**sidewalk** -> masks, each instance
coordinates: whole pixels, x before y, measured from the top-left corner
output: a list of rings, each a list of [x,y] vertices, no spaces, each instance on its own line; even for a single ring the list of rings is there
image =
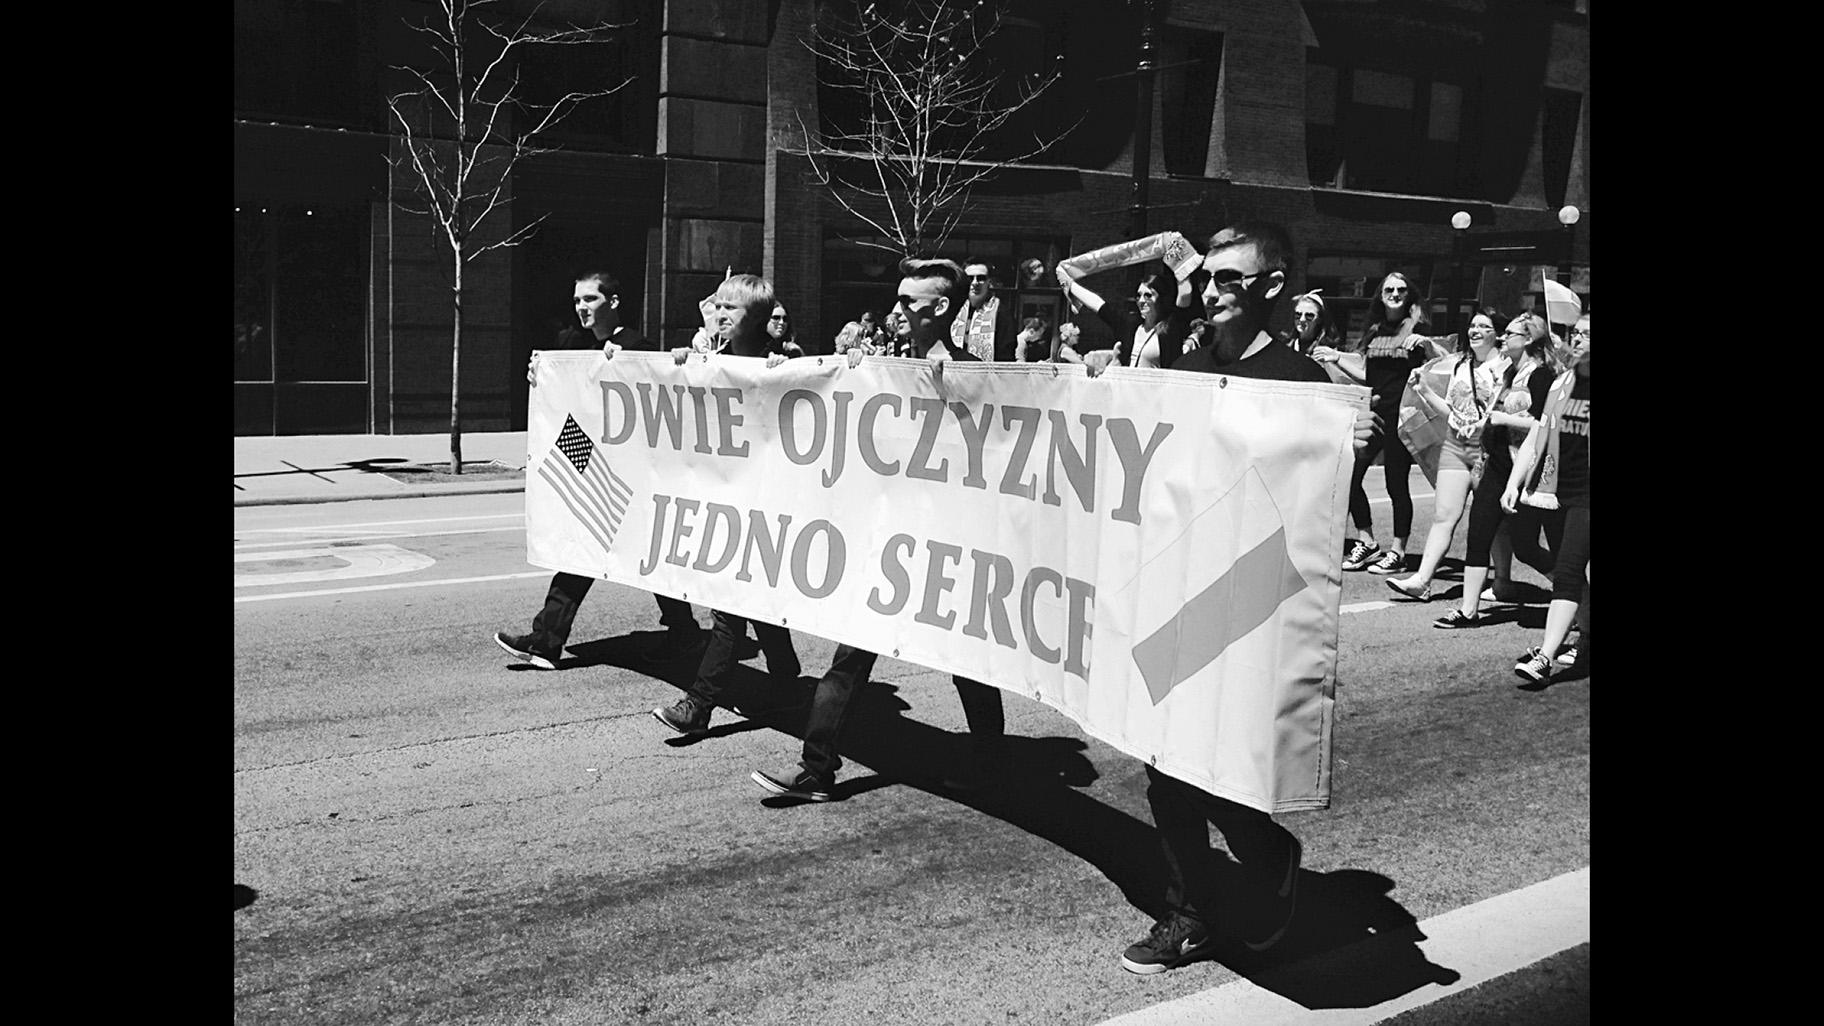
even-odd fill
[[[446,433],[403,435],[335,435],[235,437],[234,442],[234,502],[235,506],[325,502],[438,495],[519,492],[525,488],[524,475],[469,481],[447,475],[386,476],[386,471],[417,465],[448,464],[450,436]],[[522,472],[527,463],[525,431],[463,434],[462,445],[464,467],[493,461]]]

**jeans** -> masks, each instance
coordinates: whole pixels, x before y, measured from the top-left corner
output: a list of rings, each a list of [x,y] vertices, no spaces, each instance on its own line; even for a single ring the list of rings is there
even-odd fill
[[[530,650],[554,660],[560,658],[570,633],[578,608],[594,582],[593,578],[560,572],[553,578],[542,610],[536,615],[532,625]],[[689,603],[675,598],[654,594],[660,610],[660,623],[671,630],[694,629],[698,626]]]
[[[1147,766],[1149,783],[1147,796],[1163,850],[1167,871],[1166,906],[1207,926],[1213,923],[1219,906],[1208,862],[1211,856],[1208,825],[1214,823],[1223,836],[1229,852],[1241,866],[1251,891],[1268,891],[1277,886],[1293,844],[1292,834],[1274,821],[1269,814],[1214,795]]]
[[[748,624],[752,624],[760,646],[766,657],[768,673],[776,680],[796,680],[801,670],[789,629],[717,610],[711,610],[711,633],[689,694],[708,704],[718,704],[729,672],[737,662],[736,656],[737,646],[745,637]]]
[[[878,654],[844,644],[838,646],[829,669],[817,684],[807,724],[801,763],[805,770],[825,780],[833,780],[842,763],[835,746],[850,700],[857,688],[867,682]],[[961,676],[953,676],[969,730],[977,745],[993,745],[1005,737],[1004,711],[999,689]]]

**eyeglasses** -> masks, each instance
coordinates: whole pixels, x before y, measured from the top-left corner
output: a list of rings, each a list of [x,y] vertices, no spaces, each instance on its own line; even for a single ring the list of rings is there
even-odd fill
[[[1512,338],[1531,339],[1530,333],[1528,332],[1509,329],[1501,333],[1503,338]]]
[[[1381,289],[1382,295],[1401,295],[1405,294],[1409,291],[1407,287],[1401,286],[1388,286]]]
[[[1227,290],[1239,287],[1243,289],[1250,287],[1254,280],[1273,272],[1273,270],[1265,270],[1246,275],[1232,268],[1225,268],[1211,272],[1210,281],[1212,285],[1218,288]]]
[[[1586,328],[1574,328],[1570,331],[1571,337],[1576,337],[1581,336],[1585,338],[1590,338],[1590,329]]]
[[[1308,313],[1300,312],[1294,314],[1294,321],[1312,321],[1317,319],[1317,314],[1313,313]]]
[[[968,279],[973,282],[978,281],[989,281],[990,277],[987,275],[967,275]]]

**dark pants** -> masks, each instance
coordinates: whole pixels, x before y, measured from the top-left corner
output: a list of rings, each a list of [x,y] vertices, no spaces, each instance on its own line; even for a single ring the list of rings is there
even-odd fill
[[[776,680],[796,679],[802,670],[789,630],[783,627],[712,609],[711,633],[690,692],[694,697],[711,704],[719,704],[729,671],[737,664],[737,646],[746,636],[747,626],[751,623],[767,662],[768,673]]]
[[[807,724],[801,763],[807,771],[826,780],[832,780],[842,763],[836,747],[836,740],[846,716],[848,704],[856,689],[867,682],[878,654],[844,644],[838,646],[829,669],[817,684]],[[959,676],[953,677],[969,730],[977,744],[996,744],[1005,736],[1004,711],[999,690],[991,686]]]
[[[1546,510],[1520,503],[1515,512],[1509,515],[1500,507],[1500,499],[1512,466],[1497,467],[1492,460],[1485,470],[1482,482],[1473,493],[1467,530],[1465,562],[1466,566],[1487,566],[1490,560],[1493,542],[1501,525],[1507,522],[1514,557],[1543,575],[1551,575],[1554,564],[1554,554],[1560,546],[1564,520],[1562,510]],[[1539,540],[1543,528],[1547,545],[1540,547]]]
[[[1214,795],[1148,766],[1146,770],[1149,781],[1147,795],[1167,866],[1166,904],[1168,908],[1208,926],[1213,923],[1220,906],[1210,868],[1209,823],[1214,823],[1223,836],[1229,852],[1241,866],[1250,892],[1263,892],[1278,886],[1277,874],[1283,872],[1293,841],[1291,833],[1274,821],[1269,814]]]
[[[1552,574],[1552,599],[1580,603],[1585,585],[1585,571],[1590,559],[1590,506],[1568,506],[1563,509],[1564,524],[1558,558]]]
[[[1385,431],[1373,435],[1367,445],[1356,453],[1350,488],[1349,509],[1354,524],[1360,530],[1372,532],[1373,520],[1371,508],[1363,483],[1366,472],[1378,453],[1385,452],[1383,462],[1387,492],[1392,506],[1394,539],[1410,536],[1414,514],[1409,479],[1413,458],[1392,427],[1398,423],[1398,407],[1391,411],[1378,410],[1387,426]]]
[[[594,582],[593,578],[559,572],[553,578],[542,610],[536,615],[532,625],[531,650],[554,660],[560,658],[570,633],[578,608]],[[698,625],[688,602],[655,593],[660,612],[660,623],[669,629],[695,629]]]

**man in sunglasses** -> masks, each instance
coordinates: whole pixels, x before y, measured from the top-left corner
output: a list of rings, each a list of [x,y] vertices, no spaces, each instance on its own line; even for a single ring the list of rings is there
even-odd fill
[[[1145,936],[1124,951],[1122,967],[1139,975],[1163,972],[1206,955],[1216,940],[1211,926],[1223,921],[1250,950],[1262,952],[1280,941],[1292,922],[1303,845],[1268,813],[1212,794],[1147,765],[1148,800],[1163,850],[1167,872],[1166,913]],[[1293,246],[1285,228],[1267,222],[1243,222],[1216,232],[1203,264],[1211,278],[1203,293],[1208,341],[1173,364],[1174,369],[1262,379],[1329,383],[1329,378],[1313,360],[1300,355],[1267,330],[1270,316],[1287,283],[1285,269]],[[1208,825],[1215,823],[1233,857],[1240,864],[1243,892],[1222,899],[1205,869],[1210,859]],[[1356,420],[1355,447],[1366,446],[1373,429],[1373,416],[1364,409]]]
[[[989,265],[982,261],[971,261],[962,268],[968,288],[966,301],[956,313],[948,332],[948,338],[957,350],[965,350],[978,360],[991,361],[1011,361],[1015,359],[1018,330],[1014,317],[1013,304],[1002,302],[993,292],[994,285]]]
[[[836,745],[854,691],[867,683],[878,654],[839,643],[828,670],[817,684],[803,735],[802,758],[798,764],[777,772],[752,771],[750,779],[771,794],[808,802],[825,802],[834,799],[835,777],[842,763]],[[962,290],[963,269],[949,259],[907,259],[900,263],[902,276],[894,309],[905,326],[912,358],[927,360],[939,382],[945,361],[972,362],[977,359],[956,340],[950,326],[961,319],[956,295]],[[1005,718],[1000,691],[989,684],[954,675],[952,679],[962,705],[970,737],[943,774],[943,785],[956,792],[975,791],[986,784],[1006,759]],[[851,367],[862,360],[861,350],[851,349],[848,358]]]

